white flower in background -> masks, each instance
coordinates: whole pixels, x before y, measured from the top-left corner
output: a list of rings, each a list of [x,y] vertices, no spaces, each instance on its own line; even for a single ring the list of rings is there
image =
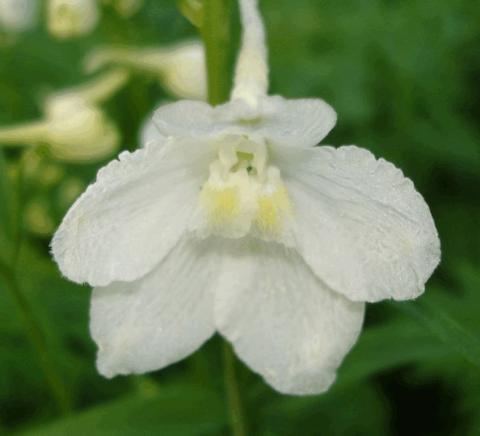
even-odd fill
[[[38,6],[37,0],[0,0],[0,31],[3,29],[9,32],[21,32],[30,29],[35,24]]]
[[[87,58],[85,63],[87,71],[95,71],[104,66],[113,64],[145,72],[158,77],[160,83],[164,86],[174,95],[179,97],[205,100],[207,92],[206,70],[203,44],[198,41],[188,41],[174,44],[168,47],[143,48],[125,47],[105,47],[94,50]]]
[[[118,130],[112,122],[108,120],[102,110],[75,95],[64,95],[46,104],[46,115],[49,122],[49,136],[47,142],[53,155],[62,160],[71,161],[96,160],[109,155],[118,148],[119,138]]]
[[[99,7],[96,0],[48,0],[47,9],[47,26],[50,33],[56,37],[62,39],[86,35],[92,31],[96,26],[99,20]]]
[[[0,127],[0,144],[9,145],[30,145],[45,144],[54,157],[61,160],[77,162],[98,160],[110,155],[118,149],[120,138],[117,127],[111,122],[97,105],[113,95],[127,81],[128,75],[124,70],[114,70],[103,75],[86,84],[57,93],[47,98],[44,104],[44,116],[42,120],[14,126]]]
[[[98,370],[107,377],[156,370],[188,356],[217,331],[231,342],[239,357],[278,391],[293,394],[310,394],[324,392],[332,383],[339,365],[358,337],[363,321],[365,303],[388,299],[404,300],[419,296],[440,259],[439,240],[428,206],[409,180],[393,165],[356,146],[315,147],[335,125],[336,113],[321,99],[289,100],[267,94],[267,70],[263,28],[254,0],[240,0],[244,31],[231,102],[215,107],[199,101],[182,101],[161,107],[156,113],[157,139],[134,153],[125,152],[99,172],[97,179],[71,208],[52,241],[52,252],[64,275],[73,281],[95,285],[91,306],[91,333],[98,346]]]

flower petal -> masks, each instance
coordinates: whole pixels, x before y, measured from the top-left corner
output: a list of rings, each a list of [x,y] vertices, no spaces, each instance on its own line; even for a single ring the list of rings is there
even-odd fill
[[[180,100],[180,101],[160,106],[154,113],[153,119],[160,133],[167,137],[171,136],[176,137],[181,136],[196,137],[208,135],[217,131],[219,127],[214,124],[213,113],[214,109],[208,104],[204,102],[191,100]]]
[[[75,282],[87,282],[94,286],[105,286],[114,281],[129,281],[137,279],[151,270],[173,247],[187,227],[197,203],[198,192],[208,173],[208,164],[212,161],[211,150],[199,142],[193,143],[183,140],[170,141],[163,147],[148,146],[133,153],[124,152],[114,161],[99,171],[97,179],[75,203],[65,217],[52,242],[52,252],[63,274]]]
[[[324,101],[320,99],[285,99],[279,96],[272,96],[266,98],[263,102],[263,111],[266,115],[258,127],[262,135],[269,139],[272,144],[294,147],[310,147],[318,144],[323,140],[336,124],[337,116],[333,108]]]
[[[166,141],[166,137],[161,134],[154,121],[152,116],[149,116],[144,122],[140,129],[139,136],[139,142],[141,147],[145,147],[150,144],[155,145],[158,147],[165,145]]]
[[[335,379],[335,372],[345,355],[355,343],[363,322],[364,304],[351,302],[342,296],[331,291],[315,276],[297,253],[275,243],[268,243],[251,239],[237,242],[229,241],[231,249],[224,256],[223,272],[215,296],[215,322],[219,331],[232,342],[236,352],[242,360],[256,372],[260,373],[270,385],[280,392],[301,395],[325,392]]]
[[[213,316],[213,299],[210,287],[215,276],[215,257],[210,255],[199,241],[184,238],[154,270],[139,280],[130,283],[118,282],[103,288],[95,288],[92,295],[90,330],[93,338],[99,347],[97,365],[99,372],[108,378],[119,374],[142,373],[159,369],[184,358],[196,350],[214,333]]]
[[[277,96],[269,96],[260,99],[258,107],[254,108],[241,100],[235,100],[223,105],[212,107],[205,103],[196,101],[181,101],[160,107],[155,113],[154,120],[160,132],[166,136],[188,136],[193,137],[217,135],[224,133],[233,134],[245,134],[250,135],[254,138],[263,138],[273,145],[304,147],[316,145],[326,136],[336,123],[336,113],[327,103],[319,99],[302,99],[290,100]]]
[[[304,151],[303,162],[294,166],[283,162],[284,179],[293,204],[295,219],[294,232],[298,250],[317,275],[330,287],[353,301],[367,301],[372,302],[390,298],[401,300],[414,298],[422,293],[426,282],[440,261],[440,245],[437,233],[429,208],[410,180],[396,167],[382,159],[376,159],[369,151],[353,146],[336,148],[322,147]]]

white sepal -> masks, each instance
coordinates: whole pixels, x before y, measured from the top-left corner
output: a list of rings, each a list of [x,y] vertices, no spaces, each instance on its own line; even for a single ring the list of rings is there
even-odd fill
[[[183,240],[147,275],[133,282],[123,283],[116,282],[107,287],[94,289],[91,303],[90,318],[90,332],[98,347],[97,367],[100,373],[108,378],[119,374],[142,373],[159,369],[184,358],[201,346],[214,333],[212,288],[216,275],[216,258],[197,241]]]
[[[278,244],[245,239],[226,244],[222,253],[221,274],[215,297],[215,323],[220,332],[232,343],[237,354],[250,368],[263,376],[267,383],[280,392],[298,395],[316,394],[326,391],[334,380],[336,371],[344,357],[356,341],[363,322],[364,304],[351,302],[342,296],[333,292],[318,279],[295,251],[284,248]]]
[[[115,281],[134,281],[153,269],[177,242],[187,229],[197,200],[199,189],[208,172],[208,164],[212,157],[209,148],[197,143],[172,139],[163,147],[150,146],[132,153],[124,152],[119,155],[119,160],[115,160],[99,171],[97,179],[77,201],[68,212],[52,241],[52,252],[63,274],[71,280],[79,283],[86,282],[94,286],[105,286]]]
[[[353,146],[336,148],[322,147],[303,151],[303,162],[297,161],[295,167],[285,161],[282,167],[285,182],[296,211],[295,230],[298,250],[321,280],[334,290],[355,301],[367,301],[371,302],[387,299],[403,300],[418,297],[424,290],[425,284],[440,261],[440,241],[429,208],[410,180],[397,167],[382,159],[376,159],[369,151]]]

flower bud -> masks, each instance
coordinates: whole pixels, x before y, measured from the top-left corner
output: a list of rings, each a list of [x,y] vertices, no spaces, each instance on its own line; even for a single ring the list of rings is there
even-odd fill
[[[66,161],[89,161],[101,159],[110,155],[118,148],[120,137],[116,127],[105,115],[102,110],[73,94],[67,94],[62,96],[58,96],[47,102],[45,110],[47,118],[48,128],[44,140],[47,142],[52,155],[58,159]]]
[[[193,98],[202,100],[206,100],[207,94],[207,87],[206,70],[203,46],[201,43],[193,43],[182,44],[172,48],[167,54],[163,70],[163,84],[174,94],[182,98]]]
[[[33,26],[36,20],[37,6],[37,0],[0,0],[0,30],[4,29],[9,32],[19,32],[27,30]]]
[[[92,31],[98,22],[99,18],[98,4],[96,0],[49,0],[47,13],[48,15],[48,29],[52,35],[58,38],[63,39],[87,34]]]
[[[173,95],[183,98],[205,100],[207,92],[206,75],[206,70],[203,45],[197,41],[189,41],[167,47],[144,48],[126,47],[105,47],[96,50],[87,57],[85,64],[88,71],[93,71],[109,64],[116,64],[155,75],[159,80]]]
[[[77,162],[98,160],[108,156],[118,149],[120,138],[118,130],[97,105],[108,99],[124,85],[128,79],[128,75],[125,71],[117,69],[103,74],[88,82],[51,95],[45,100],[43,109],[44,115],[43,119],[14,126],[0,127],[0,144],[7,145],[32,145],[45,144],[53,156],[60,160]]]

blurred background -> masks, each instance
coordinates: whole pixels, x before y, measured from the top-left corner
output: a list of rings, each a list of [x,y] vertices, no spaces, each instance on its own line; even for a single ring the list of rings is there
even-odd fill
[[[194,25],[201,0],[180,3],[164,0],[52,1],[0,0],[0,432],[36,435],[229,435],[222,371],[220,339],[215,337],[195,355],[162,371],[146,375],[104,379],[95,371],[95,347],[88,333],[89,289],[63,280],[49,254],[49,240],[70,205],[95,177],[96,171],[123,149],[134,150],[149,133],[143,122],[158,104],[183,97],[205,99],[205,76],[198,32]],[[261,6],[268,31],[272,92],[291,97],[322,97],[338,111],[339,123],[327,139],[329,144],[357,144],[395,163],[415,184],[430,206],[442,240],[443,260],[419,301],[369,305],[363,335],[343,364],[334,387],[325,395],[300,398],[278,395],[242,365],[238,365],[249,430],[253,435],[480,435],[480,81],[480,3],[474,0],[261,0]],[[238,14],[234,0],[225,1],[231,5],[229,57],[231,66],[239,36]]]

